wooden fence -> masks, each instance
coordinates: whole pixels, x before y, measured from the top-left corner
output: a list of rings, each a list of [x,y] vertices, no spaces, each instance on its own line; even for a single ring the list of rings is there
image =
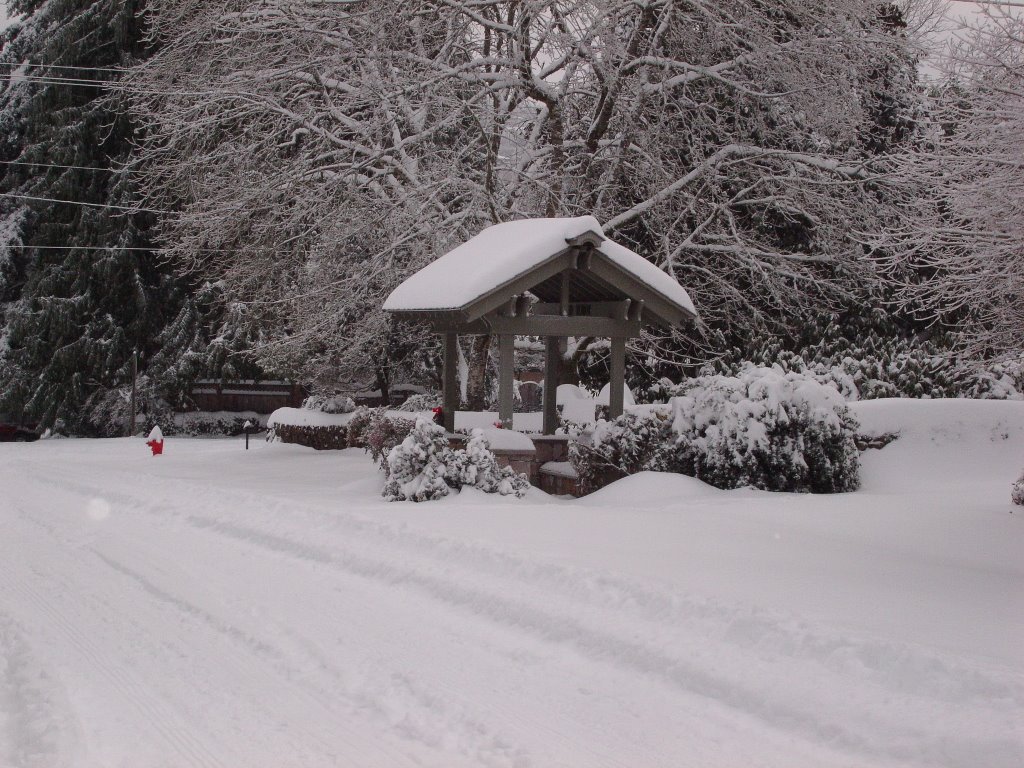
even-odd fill
[[[204,411],[254,411],[258,413],[270,413],[281,407],[300,407],[308,392],[301,385],[282,381],[260,381],[244,380],[223,382],[216,380],[199,380],[194,385],[190,394],[197,410]]]

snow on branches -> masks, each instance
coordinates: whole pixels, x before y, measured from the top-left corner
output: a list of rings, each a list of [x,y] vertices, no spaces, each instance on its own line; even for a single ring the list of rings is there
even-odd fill
[[[1021,359],[1024,330],[1024,169],[1024,17],[1014,11],[993,6],[983,9],[982,20],[957,43],[948,61],[950,80],[933,96],[933,128],[912,151],[895,157],[891,175],[901,193],[902,224],[866,236],[876,260],[900,288],[900,305],[932,320],[962,330],[967,354],[980,359],[998,357]]]
[[[180,212],[164,220],[164,243],[178,261],[226,284],[229,295],[252,309],[246,321],[261,325],[263,356],[304,368],[308,378],[337,376],[369,359],[383,377],[419,351],[419,330],[390,326],[378,307],[400,279],[491,224],[524,217],[590,214],[612,225],[610,235],[643,253],[694,291],[707,321],[731,326],[780,323],[804,310],[846,300],[872,278],[859,246],[847,237],[854,223],[878,220],[885,204],[869,186],[871,157],[898,137],[912,97],[913,61],[869,0],[772,4],[727,0],[713,4],[554,0],[344,4],[167,0],[150,8],[150,23],[162,47],[125,81],[134,114],[145,126],[133,166],[149,207]]]

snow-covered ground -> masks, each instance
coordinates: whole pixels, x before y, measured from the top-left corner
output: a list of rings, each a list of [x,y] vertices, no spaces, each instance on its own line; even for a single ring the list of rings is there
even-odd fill
[[[899,441],[864,456],[864,490],[832,497],[717,491],[685,477],[640,474],[577,502],[533,493],[523,502],[471,493],[428,504],[387,504],[378,497],[382,479],[361,451],[321,453],[290,445],[168,438],[164,456],[152,458],[140,439],[0,445],[0,767],[314,766],[947,766],[1017,768],[1024,764],[1024,510],[1009,505],[1009,486],[1024,465],[1024,403],[906,401],[857,404],[862,419],[873,431],[902,431]]]

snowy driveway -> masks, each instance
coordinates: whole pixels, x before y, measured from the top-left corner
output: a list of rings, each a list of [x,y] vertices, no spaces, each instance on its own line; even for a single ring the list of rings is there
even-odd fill
[[[386,504],[377,497],[381,479],[361,452],[323,453],[261,442],[246,454],[237,441],[168,440],[166,456],[151,458],[141,441],[51,441],[0,448],[0,766],[501,766],[849,766],[888,765],[1017,767],[1024,763],[1024,514],[1012,514],[992,482],[1024,455],[1024,436],[1015,431],[998,442],[979,437],[964,477],[949,475],[958,451],[930,440],[934,482],[898,484],[927,447],[898,443],[868,459],[864,492],[832,498],[715,492],[685,478],[641,475],[580,503],[533,496],[522,502],[472,494],[426,505]]]

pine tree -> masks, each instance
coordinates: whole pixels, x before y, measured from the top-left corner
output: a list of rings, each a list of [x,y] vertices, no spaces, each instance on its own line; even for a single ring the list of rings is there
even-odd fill
[[[7,307],[5,341],[1,348],[0,387],[7,408],[21,408],[46,426],[57,425],[73,433],[100,434],[124,429],[111,418],[131,382],[133,353],[140,354],[143,371],[160,333],[181,302],[181,290],[153,249],[150,233],[155,220],[151,212],[132,212],[130,181],[121,168],[134,138],[134,129],[121,107],[117,83],[121,71],[149,54],[139,20],[139,2],[110,0],[15,0],[9,10],[24,17],[14,61],[26,82],[8,84],[4,94],[5,119],[21,130],[7,131],[4,157],[18,158],[0,181],[0,192],[8,194],[8,223],[17,220],[23,259],[9,284],[18,290],[16,300]]]

